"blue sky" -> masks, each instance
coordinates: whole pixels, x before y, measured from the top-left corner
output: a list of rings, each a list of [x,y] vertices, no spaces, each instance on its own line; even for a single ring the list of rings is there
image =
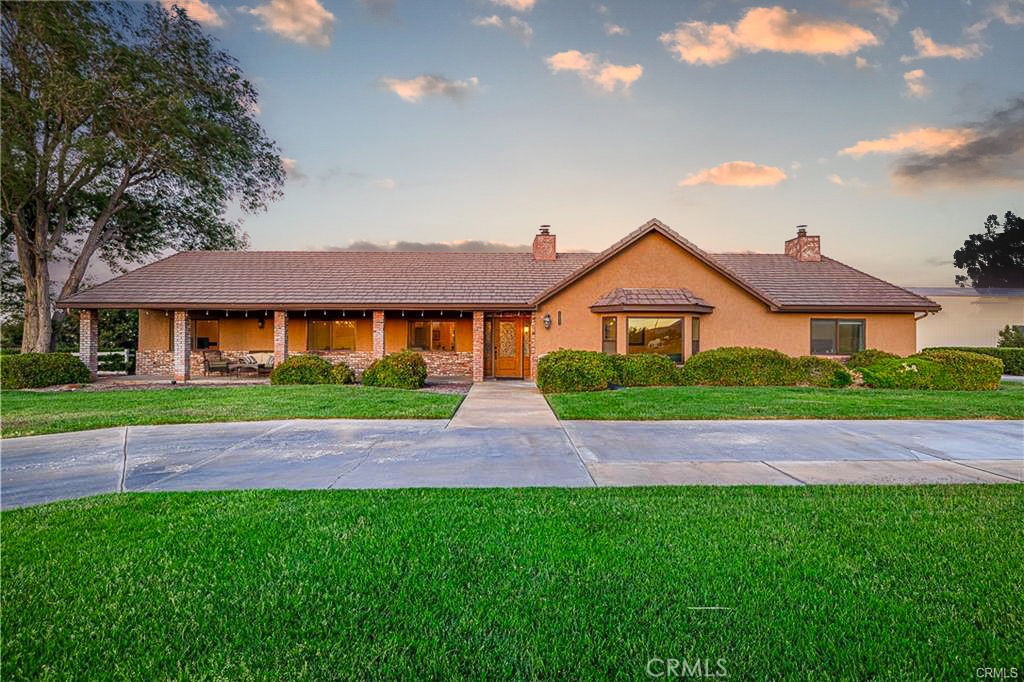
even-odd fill
[[[904,285],[953,285],[952,251],[992,213],[1024,212],[1024,1],[910,2],[871,0],[753,5],[736,2],[513,0],[406,1],[370,0],[251,0],[246,4],[180,1],[240,63],[261,94],[259,118],[292,170],[283,198],[264,213],[244,219],[254,249],[340,248],[355,242],[488,240],[516,244],[528,243],[540,223],[550,223],[562,249],[600,250],[649,218],[656,216],[708,251],[778,251],[800,222],[822,237],[823,253]]]

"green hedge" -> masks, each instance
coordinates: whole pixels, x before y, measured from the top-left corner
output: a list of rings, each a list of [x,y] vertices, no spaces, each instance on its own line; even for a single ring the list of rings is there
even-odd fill
[[[1004,374],[1024,376],[1024,348],[1002,347],[933,347],[924,349],[923,353],[938,350],[954,350],[991,356],[1003,360]]]
[[[296,355],[290,357],[273,369],[270,375],[270,382],[275,385],[292,384],[325,384],[332,383],[331,376],[332,367],[330,362],[319,356],[307,355]]]
[[[352,368],[345,362],[339,362],[332,367],[330,373],[332,383],[339,384],[351,384],[355,382],[355,374]]]
[[[793,384],[792,367],[792,358],[778,351],[762,348],[738,347],[724,347],[697,353],[687,360],[682,369],[682,382],[689,385],[746,386],[781,386]]]
[[[612,356],[600,352],[565,349],[561,349],[548,353],[539,359],[537,371],[537,386],[544,393],[578,392],[606,390],[616,379],[616,361],[612,360]]]
[[[362,384],[369,386],[410,389],[422,388],[426,382],[427,370],[425,361],[419,353],[409,350],[404,350],[400,352],[390,354],[373,362],[364,372],[362,378]]]
[[[835,360],[829,358],[814,356],[804,356],[791,359],[792,382],[797,385],[830,388],[843,388],[850,385],[853,381],[853,376],[844,366]]]
[[[665,386],[678,385],[682,382],[681,369],[667,355],[648,353],[626,355],[610,355],[615,374],[613,382],[618,385],[631,387],[644,386]]]
[[[869,366],[883,359],[895,359],[900,357],[899,355],[876,349],[867,349],[855,353],[850,356],[845,363],[848,368],[858,369]]]
[[[5,389],[39,388],[56,385],[86,383],[92,380],[89,370],[81,360],[67,353],[26,353],[0,357],[0,385]]]
[[[906,358],[885,359],[861,370],[865,385],[876,388],[943,390],[993,390],[998,389],[1003,368],[1000,360],[986,355],[952,350],[929,350]]]

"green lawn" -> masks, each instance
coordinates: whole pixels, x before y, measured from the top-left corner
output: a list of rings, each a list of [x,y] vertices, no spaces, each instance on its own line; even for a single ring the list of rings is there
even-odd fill
[[[237,421],[301,418],[449,418],[462,400],[460,395],[355,386],[318,385],[302,386],[201,387],[145,390],[60,392],[4,391],[0,397],[2,404],[2,436],[9,437],[127,425]]]
[[[988,486],[335,491],[121,494],[2,513],[2,659],[5,680],[106,679],[645,679],[649,659],[722,659],[732,679],[974,679],[977,667],[1023,666],[1024,642],[1024,485]]]
[[[1024,383],[1003,382],[998,391],[932,391],[865,389],[824,389],[781,387],[675,387],[635,388],[601,392],[547,395],[547,399],[556,414],[563,419],[608,420],[727,419],[774,419],[797,418],[836,419],[890,419],[894,418],[969,419],[981,418],[1024,419]]]

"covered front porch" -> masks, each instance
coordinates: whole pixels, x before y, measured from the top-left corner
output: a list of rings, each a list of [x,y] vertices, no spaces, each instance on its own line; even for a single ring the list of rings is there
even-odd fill
[[[183,309],[139,308],[136,375],[186,382],[198,379],[231,381],[243,379],[265,380],[271,369],[296,353],[318,355],[334,363],[344,362],[359,373],[383,355],[408,349],[420,353],[427,365],[430,377],[466,377],[476,382],[488,377],[531,379],[534,369],[534,328],[531,310],[383,309],[323,308],[283,309],[247,308]],[[80,356],[95,377],[97,371],[98,329],[97,309],[80,310]]]

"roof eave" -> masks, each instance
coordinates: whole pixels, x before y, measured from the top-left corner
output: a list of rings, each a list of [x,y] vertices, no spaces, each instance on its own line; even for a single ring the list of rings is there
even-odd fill
[[[920,305],[831,305],[826,306],[818,305],[784,305],[771,308],[775,312],[784,312],[851,313],[901,313],[934,312],[941,310],[941,306],[937,304],[928,305],[922,304]]]
[[[210,302],[194,303],[170,302],[132,302],[126,301],[112,302],[106,301],[100,302],[61,300],[54,305],[61,308],[76,309],[157,309],[180,310],[284,310],[288,311],[319,310],[385,310],[389,311],[412,310],[457,310],[472,311],[476,310],[529,311],[536,310],[536,306],[529,303],[458,302],[454,303],[387,303],[345,302],[333,303],[275,302],[228,303]]]
[[[694,304],[610,304],[606,305],[594,305],[590,306],[590,310],[596,313],[613,312],[634,312],[649,313],[662,312],[683,313],[688,312],[692,313],[705,314],[713,312],[714,306]]]

